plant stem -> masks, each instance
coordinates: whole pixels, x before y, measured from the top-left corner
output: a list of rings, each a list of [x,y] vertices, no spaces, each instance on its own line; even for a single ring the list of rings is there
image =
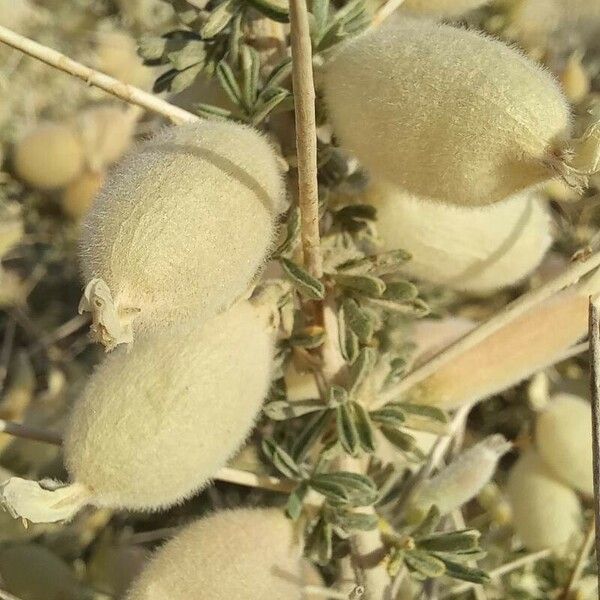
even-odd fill
[[[308,13],[305,0],[290,0],[290,16],[293,86],[295,109],[297,160],[298,164],[299,202],[301,221],[301,233],[305,267],[311,275],[319,279],[323,274],[320,245],[317,170],[317,144],[314,82],[312,60],[312,51],[309,27]]]
[[[568,600],[575,590],[576,586],[580,579],[583,572],[590,553],[594,544],[595,534],[595,521],[593,518],[580,550],[577,560],[570,576],[569,581],[565,590],[561,597],[564,600]]]
[[[590,297],[589,306],[589,338],[591,354],[590,359],[590,380],[592,411],[592,433],[594,495],[595,531],[596,560],[598,565],[598,577],[600,586],[600,529],[598,525],[600,521],[600,328],[600,312],[599,299]]]
[[[46,46],[38,43],[7,28],[0,26],[0,41],[11,47],[64,72],[79,78],[88,84],[99,88],[129,103],[134,104],[152,112],[160,114],[177,124],[198,121],[200,117],[173,105],[152,94],[118,80],[71,59],[65,55]]]
[[[48,430],[44,430],[30,427],[26,425],[0,419],[0,432],[8,434],[13,436],[47,443],[58,446],[62,445],[62,439],[60,434]]]
[[[410,373],[398,384],[390,388],[383,394],[374,408],[396,398],[401,394],[422,381],[459,356],[472,348],[506,325],[563,289],[576,283],[585,275],[600,265],[600,251],[591,256],[583,262],[576,264],[557,277],[536,290],[523,295],[512,302],[501,311],[444,349]]]

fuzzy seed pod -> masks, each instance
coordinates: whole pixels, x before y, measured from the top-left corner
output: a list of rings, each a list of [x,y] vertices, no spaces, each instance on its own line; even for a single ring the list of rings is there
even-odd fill
[[[590,496],[593,496],[592,433],[592,420],[590,403],[577,396],[566,394],[560,394],[552,400],[547,408],[537,417],[535,429],[537,446],[539,454],[549,468],[557,477],[570,486]]]
[[[518,461],[511,470],[507,486],[507,494],[513,510],[513,521],[516,532],[526,547],[532,551],[550,548],[559,550],[580,532],[582,520],[582,509],[576,494],[572,490],[556,480],[535,451],[528,451]]]
[[[581,55],[575,54],[570,57],[560,75],[560,81],[564,91],[569,100],[574,103],[578,103],[585,99],[590,91],[591,85],[590,78],[581,61]]]
[[[14,150],[13,165],[17,176],[29,185],[44,190],[49,190],[58,188],[68,184],[83,170],[84,158],[82,145],[74,129],[65,124],[47,122],[42,123],[18,141]]]
[[[492,0],[405,0],[402,6],[403,9],[418,15],[449,18],[458,17],[489,3]]]
[[[82,112],[77,119],[77,125],[83,145],[87,163],[89,168],[94,171],[102,170],[120,159],[132,143],[137,122],[142,113],[140,107],[129,107],[125,109],[110,105],[104,105],[91,108]]]
[[[108,179],[83,223],[80,250],[82,270],[88,286],[80,309],[94,312],[93,333],[109,348],[133,338],[132,319],[137,328],[187,317],[206,318],[224,308],[243,294],[263,262],[272,242],[275,216],[280,209],[283,187],[275,154],[265,139],[249,127],[229,122],[207,122],[167,128],[129,154]]]
[[[481,400],[515,385],[532,374],[554,363],[559,356],[586,334],[588,327],[588,295],[600,292],[600,277],[596,274],[588,280],[558,294],[512,321],[441,368],[412,389],[410,393],[412,401],[423,404],[435,405],[448,410]]]
[[[73,481],[86,487],[93,495],[93,503],[100,506],[148,510],[170,506],[194,494],[240,447],[252,427],[270,383],[272,349],[270,335],[261,317],[250,304],[244,302],[217,316],[200,326],[194,321],[148,333],[140,338],[129,353],[122,349],[107,358],[94,373],[76,404],[65,436],[64,447],[66,464]]]
[[[105,180],[106,176],[104,172],[100,171],[84,171],[65,188],[62,194],[61,201],[61,205],[64,212],[73,220],[78,221],[87,214],[95,198],[99,192]]]
[[[552,242],[550,216],[545,202],[538,193],[525,192],[493,205],[479,208],[452,206],[422,200],[390,185],[373,186],[365,199],[377,209],[377,229],[385,252],[401,248],[411,253],[412,257],[402,269],[407,276],[428,281],[454,289],[474,293],[486,293],[514,284],[528,275],[538,266]]]
[[[237,509],[217,513],[191,524],[159,550],[132,588],[127,600],[189,600],[193,598],[209,600],[301,600],[301,547],[295,541],[291,522],[285,518],[279,509]]]
[[[565,161],[568,154],[565,139],[571,130],[568,104],[552,77],[512,48],[477,33],[430,21],[402,17],[391,19],[381,28],[353,39],[345,45],[326,67],[324,89],[332,123],[341,143],[374,173],[420,197],[466,206],[484,205],[501,200],[568,170]]]
[[[426,515],[432,505],[436,505],[442,514],[450,513],[475,497],[494,475],[499,460],[512,446],[502,435],[497,434],[488,437],[462,453],[451,463],[438,474],[423,484],[415,494],[411,502],[411,517],[418,521]]]
[[[151,87],[153,74],[151,69],[143,65],[143,61],[137,52],[137,43],[129,34],[123,31],[112,31],[99,33],[95,60],[97,69],[124,83],[144,89]]]
[[[36,544],[21,544],[4,548],[0,552],[0,573],[3,589],[17,596],[21,600],[79,600],[82,596],[82,590],[71,568],[61,559],[44,547]]]
[[[456,340],[465,335],[476,326],[475,322],[465,318],[452,316],[442,319],[421,319],[415,322],[411,340],[416,345],[414,356],[416,364],[424,362],[452,343]]]

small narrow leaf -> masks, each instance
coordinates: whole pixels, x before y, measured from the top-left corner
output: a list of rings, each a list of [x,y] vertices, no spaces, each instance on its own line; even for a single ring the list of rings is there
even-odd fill
[[[263,412],[271,419],[277,421],[281,421],[299,417],[314,412],[323,410],[324,406],[322,401],[318,399],[291,402],[284,400],[275,400],[264,405]]]
[[[418,288],[413,284],[407,281],[394,281],[390,282],[386,282],[386,288],[381,298],[398,302],[408,302],[414,300],[418,295]]]
[[[290,249],[298,238],[300,233],[300,216],[298,207],[294,206],[289,210],[286,222],[286,236],[283,242],[278,247],[273,254],[273,258],[277,258],[290,250]]]
[[[446,575],[453,578],[478,584],[483,584],[490,581],[489,575],[484,571],[480,569],[471,567],[445,559],[441,559],[445,565],[446,571]]]
[[[260,63],[260,58],[257,51],[244,43],[241,48],[241,65],[243,76],[243,99],[248,111],[252,111],[258,95]]]
[[[209,18],[201,29],[200,33],[203,39],[209,39],[214,37],[222,31],[229,23],[239,8],[238,0],[225,0],[212,11]]]
[[[356,427],[361,448],[368,453],[373,453],[375,450],[375,441],[373,427],[368,413],[360,403],[354,402],[353,405],[354,410]]]
[[[376,528],[378,524],[378,517],[374,514],[368,514],[348,511],[346,510],[337,510],[332,517],[332,522],[348,531],[353,531],[357,530],[364,531],[368,531]]]
[[[275,467],[284,475],[291,478],[300,478],[301,476],[300,471],[298,466],[291,456],[272,439],[270,438],[264,438],[262,444],[263,452],[268,456]]]
[[[338,324],[340,351],[345,360],[349,362],[354,362],[358,356],[359,348],[359,342],[358,337],[347,324],[346,319],[346,313],[342,308],[338,312]]]
[[[394,428],[385,426],[381,427],[381,431],[388,441],[401,450],[406,452],[410,452],[414,450],[416,445],[415,439],[410,435],[404,432]]]
[[[479,543],[480,533],[476,530],[471,529],[433,534],[418,539],[417,544],[418,548],[431,552],[448,552],[452,553],[461,552],[466,552],[479,549]]]
[[[408,566],[425,577],[430,578],[436,578],[442,576],[446,571],[446,566],[443,561],[425,552],[417,550],[412,550],[405,553],[405,561]]]
[[[257,10],[266,16],[275,21],[283,23],[289,23],[289,7],[287,1],[277,0],[248,0],[249,3]]]
[[[327,404],[329,408],[336,408],[345,403],[350,399],[346,390],[340,386],[336,384],[332,384],[329,388],[327,392]]]
[[[226,109],[213,105],[201,103],[196,103],[198,104],[193,105],[194,112],[200,116],[207,118],[223,118],[230,119],[233,117],[233,113]]]
[[[312,418],[296,438],[291,450],[293,458],[298,462],[301,462],[312,448],[320,439],[323,433],[331,421],[332,416],[329,411],[323,411]]]
[[[361,309],[356,301],[347,297],[343,302],[341,310],[344,310],[344,319],[346,324],[357,336],[361,343],[366,344],[370,342],[374,332],[374,322],[369,313]]]
[[[288,501],[286,507],[286,512],[291,519],[295,521],[297,520],[301,513],[304,499],[308,491],[308,484],[305,482],[301,482],[299,486],[294,489],[288,498]]]
[[[346,404],[342,404],[336,408],[336,421],[338,438],[344,450],[350,455],[354,456],[358,453],[359,443],[358,433],[350,407]]]
[[[375,365],[376,357],[377,359],[376,351],[372,348],[367,347],[361,349],[356,359],[350,367],[349,378],[349,389],[350,393],[356,390],[364,381],[371,372]]]
[[[350,496],[344,487],[334,481],[329,480],[328,476],[324,475],[313,476],[309,482],[310,487],[330,500],[332,500],[337,503],[346,504],[350,500]]]
[[[242,106],[243,104],[242,93],[232,70],[225,60],[221,60],[217,65],[216,74],[221,85],[221,86],[233,103],[238,106]]]
[[[431,419],[443,423],[448,423],[448,416],[444,411],[436,407],[405,402],[394,402],[385,406],[394,406],[408,414]]]
[[[323,283],[309,274],[295,263],[285,257],[281,257],[280,262],[285,273],[301,294],[310,299],[323,299],[325,290]]]
[[[287,98],[291,95],[287,90],[279,90],[268,99],[259,103],[255,108],[251,120],[251,124],[255,126],[259,124],[279,105]]]
[[[169,61],[174,68],[181,71],[199,63],[204,63],[206,54],[204,42],[200,41],[188,41],[181,50],[174,51],[167,54]]]
[[[291,74],[292,68],[292,61],[291,57],[286,57],[277,65],[273,69],[270,73],[265,82],[262,94],[266,90],[270,88],[279,86]]]
[[[368,275],[354,275],[338,273],[332,276],[339,286],[360,292],[366,295],[378,298],[384,293],[386,286],[382,279]]]
[[[370,416],[373,421],[393,428],[398,428],[402,426],[406,419],[405,413],[398,407],[392,404],[388,404],[380,409],[371,412]]]
[[[198,74],[202,71],[203,65],[201,62],[178,73],[171,82],[170,87],[170,91],[174,93],[179,93],[193,84]]]

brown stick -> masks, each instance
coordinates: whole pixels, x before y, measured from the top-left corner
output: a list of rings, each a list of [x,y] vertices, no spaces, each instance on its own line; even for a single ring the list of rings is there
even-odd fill
[[[299,190],[299,203],[301,218],[301,233],[305,267],[312,276],[320,279],[323,273],[320,246],[317,171],[317,146],[314,81],[312,62],[312,50],[310,36],[308,14],[305,0],[290,0],[290,16],[293,89],[294,93]]]
[[[594,493],[595,533],[596,559],[598,566],[598,577],[600,586],[600,529],[598,525],[600,521],[600,328],[600,316],[599,299],[590,297],[589,306],[589,332],[591,372],[590,382],[592,406],[593,467]]]
[[[152,112],[163,115],[176,124],[199,121],[200,117],[173,105],[158,97],[133,86],[129,85],[71,59],[63,54],[28,38],[18,34],[7,28],[0,26],[0,41],[11,47],[20,51],[55,68],[61,70],[82,80],[88,84],[99,88],[129,103],[134,104]]]

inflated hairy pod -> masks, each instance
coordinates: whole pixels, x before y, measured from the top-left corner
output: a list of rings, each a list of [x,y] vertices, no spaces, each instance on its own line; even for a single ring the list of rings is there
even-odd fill
[[[489,3],[492,0],[406,0],[402,5],[402,9],[418,15],[438,17],[458,17]]]
[[[439,406],[445,409],[452,409],[481,400],[515,385],[532,374],[552,364],[567,350],[588,332],[588,296],[600,292],[600,277],[596,275],[576,286],[559,293],[513,320],[438,370],[409,391],[414,402]]]
[[[185,317],[206,318],[226,307],[243,294],[265,259],[272,242],[275,216],[280,209],[283,187],[275,153],[265,139],[250,127],[230,122],[207,122],[168,127],[126,156],[107,180],[82,225],[80,256],[84,280],[88,283],[80,309],[93,312],[93,336],[109,348],[132,340],[134,329],[173,321]]]
[[[3,499],[11,512],[35,522],[69,519],[83,504],[139,510],[157,510],[181,502],[201,489],[241,446],[252,428],[270,384],[272,356],[272,337],[263,314],[245,301],[203,323],[193,320],[143,333],[129,352],[123,347],[109,355],[93,373],[75,404],[65,433],[63,446],[66,467],[72,483],[66,487],[11,478],[2,488]]]
[[[454,289],[474,293],[490,292],[516,283],[531,273],[539,264],[552,242],[550,213],[542,197],[537,193],[525,192],[493,205],[478,208],[453,206],[423,200],[390,185],[378,184],[367,193],[366,200],[377,209],[377,228],[384,251],[402,248],[413,256],[403,267],[403,274]]]
[[[160,549],[130,590],[126,600],[189,600],[195,598],[208,600],[302,600],[301,547],[295,540],[291,522],[278,509],[236,509],[217,513],[189,525]]]
[[[434,504],[442,514],[450,513],[475,497],[493,476],[500,458],[511,448],[511,444],[501,435],[497,434],[488,437],[462,453],[452,462],[439,473],[424,483],[416,492],[411,502],[410,510],[411,518],[417,521],[424,517]]]
[[[554,397],[544,411],[539,414],[536,420],[535,429],[536,441],[539,454],[548,467],[557,477],[570,486],[590,496],[593,494],[592,435],[592,419],[590,403],[579,397],[563,393]]]
[[[483,205],[499,201],[527,188],[569,171],[566,161],[570,151],[566,139],[571,128],[568,104],[555,80],[538,66],[514,49],[480,34],[431,21],[403,17],[392,19],[381,28],[350,40],[331,60],[324,70],[324,92],[332,123],[342,146],[351,151],[372,172],[420,197],[469,206]]]
[[[74,128],[66,124],[46,122],[38,125],[18,141],[14,149],[13,164],[17,176],[29,185],[44,190],[56,189],[68,184],[83,170],[84,162],[84,156],[82,144]]]
[[[549,548],[559,550],[580,532],[582,521],[582,509],[578,498],[574,491],[557,480],[535,451],[531,450],[522,455],[510,471],[507,487],[507,492],[513,513],[513,524],[518,535],[527,548],[534,551]]]

